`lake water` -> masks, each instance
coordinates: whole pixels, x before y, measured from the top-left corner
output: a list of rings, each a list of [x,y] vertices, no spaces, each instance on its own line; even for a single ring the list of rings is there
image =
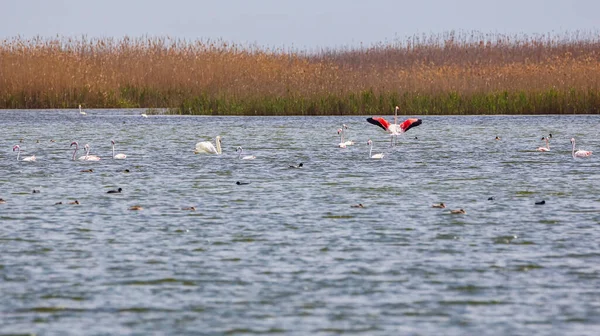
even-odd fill
[[[0,111],[0,196],[7,204],[0,204],[0,334],[189,334],[236,335],[277,333],[295,335],[567,335],[600,335],[600,116],[423,117],[423,124],[401,136],[396,147],[390,147],[388,134],[360,117],[225,117],[139,116],[141,111],[89,110],[86,117],[73,110],[54,111]],[[213,139],[221,134],[224,152],[221,156],[193,155],[194,143]],[[103,158],[98,162],[72,161],[71,141],[91,144],[91,153]],[[569,138],[576,137],[578,148],[595,151],[591,158],[573,160]],[[337,129],[347,123],[347,136],[357,144],[340,150]],[[35,154],[38,162],[17,162],[13,144],[20,144],[23,156]],[[373,139],[374,151],[386,154],[382,160],[368,159],[367,139]],[[552,133],[551,152],[536,152],[546,134]],[[127,160],[111,160],[111,139],[115,139],[117,152],[127,154]],[[237,160],[236,146],[256,160]],[[466,209],[465,215],[449,214],[450,209]],[[446,210],[430,207],[444,201]],[[122,194],[105,193],[120,186]],[[141,211],[128,210],[133,205],[143,206]],[[288,168],[302,162],[303,169]],[[181,210],[192,205],[197,211]],[[350,207],[361,202],[365,208]],[[66,204],[77,199],[80,205]]]

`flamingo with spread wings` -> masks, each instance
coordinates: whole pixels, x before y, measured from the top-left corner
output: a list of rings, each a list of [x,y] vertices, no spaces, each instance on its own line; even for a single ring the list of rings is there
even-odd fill
[[[397,105],[395,108],[394,120],[393,124],[381,117],[377,117],[367,118],[367,121],[370,123],[380,127],[386,131],[392,136],[391,141],[392,146],[393,144],[393,138],[403,133],[414,127],[421,125],[422,120],[418,118],[411,118],[406,120],[400,124],[397,123],[397,115],[399,108]]]

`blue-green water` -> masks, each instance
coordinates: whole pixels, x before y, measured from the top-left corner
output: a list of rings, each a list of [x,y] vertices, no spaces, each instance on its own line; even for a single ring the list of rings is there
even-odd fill
[[[600,116],[478,117],[423,117],[423,124],[400,137],[397,147],[390,148],[388,134],[359,117],[215,117],[139,116],[140,111],[91,111],[84,117],[73,111],[0,111],[0,197],[7,202],[0,205],[0,334],[80,335],[85,334],[219,334],[235,335],[276,333],[296,335],[455,335],[478,334],[523,335],[598,335],[600,325]],[[213,139],[218,134],[223,138],[223,156],[193,155],[194,143]],[[71,141],[91,144],[91,153],[103,158],[99,162],[72,161]],[[576,137],[578,148],[596,151],[591,158],[573,160],[569,138]],[[337,148],[341,123],[349,125],[347,136],[357,144],[346,149]],[[13,144],[20,144],[23,156],[35,154],[38,162],[17,162]],[[384,160],[368,159],[368,138],[374,141],[374,152],[385,152]],[[116,140],[117,152],[127,154],[127,160],[111,160],[110,139]],[[552,133],[551,152],[536,152],[546,134]],[[257,159],[249,161],[237,160],[236,146]],[[450,209],[465,208],[466,215],[451,215]],[[430,207],[438,201],[449,205],[445,210]],[[122,194],[105,193],[121,186]],[[303,169],[288,168],[302,162]],[[197,211],[181,210],[192,205]],[[128,210],[138,204],[143,210]],[[365,208],[350,207],[361,202]],[[66,204],[77,199],[80,205]]]

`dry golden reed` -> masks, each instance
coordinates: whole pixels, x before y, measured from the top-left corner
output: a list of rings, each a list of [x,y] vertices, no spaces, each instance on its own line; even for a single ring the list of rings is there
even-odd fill
[[[194,41],[157,37],[114,39],[110,38],[12,38],[0,42],[0,108],[73,108],[80,104],[88,108],[134,107],[157,108],[170,108],[180,113],[209,114],[355,114],[388,113],[394,105],[400,105],[405,114],[562,113],[600,113],[600,35],[596,33],[566,33],[561,35],[517,36],[451,32],[439,35],[414,36],[406,40],[363,48],[324,49],[310,52],[236,45],[221,41]]]

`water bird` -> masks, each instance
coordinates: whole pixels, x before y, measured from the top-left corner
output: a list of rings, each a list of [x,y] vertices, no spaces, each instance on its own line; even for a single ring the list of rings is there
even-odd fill
[[[381,159],[385,156],[384,155],[383,153],[380,153],[372,155],[372,151],[373,145],[371,140],[370,138],[367,142],[368,145],[370,146],[369,151],[369,157],[372,159]]]
[[[122,192],[122,188],[118,188],[117,190],[110,190],[106,192],[109,194],[120,193]]]
[[[572,148],[572,157],[575,158],[583,158],[588,157],[592,155],[592,151],[580,150],[575,151],[575,139],[573,138],[571,138]]]
[[[83,160],[88,161],[99,161],[100,159],[100,157],[94,155],[90,155],[89,152],[90,152],[90,148],[89,144],[85,144],[84,149],[85,147],[86,152],[85,159]]]
[[[0,198],[0,204],[5,204],[6,202],[4,199]]]
[[[357,203],[359,204],[354,204],[349,207],[356,208],[364,208],[364,205],[361,203]]]
[[[549,134],[549,138],[552,138],[552,134],[550,132]]]
[[[209,141],[198,142],[195,146],[194,154],[215,154],[219,155],[222,154],[221,143],[221,138],[220,136],[216,136],[215,141],[215,145],[214,145]]]
[[[138,205],[136,205],[134,206],[129,207],[129,210],[141,210],[144,208]]]
[[[540,201],[536,202],[535,201],[535,205],[544,205],[546,203],[545,200]]]
[[[61,202],[57,202],[53,205],[62,205],[63,204],[62,201]]]
[[[466,214],[466,211],[465,210],[461,208],[462,209],[451,210],[450,213],[453,214]]]
[[[145,118],[148,118],[147,114],[143,113],[140,115]]]
[[[123,170],[124,173],[130,173],[130,170],[128,169]]]
[[[344,140],[344,144],[347,146],[350,146],[355,144],[354,142],[350,140],[346,140],[345,142]],[[343,124],[342,127],[342,132],[345,138],[345,132],[349,127],[345,124]]]
[[[303,168],[303,163],[299,163],[298,165],[289,165],[289,168],[294,168],[298,169]]]
[[[86,115],[86,112],[82,110],[81,103],[79,106],[79,113],[82,115]]]
[[[549,140],[549,138],[547,137],[542,137],[541,140],[545,140],[546,144],[546,147],[539,147],[538,146],[537,151],[540,151],[545,152],[550,151]]]
[[[101,159],[98,157],[93,155],[89,156],[89,152],[90,148],[88,143],[83,147],[86,151],[86,155],[82,156],[79,157],[78,160],[83,161],[98,161]],[[75,141],[71,143],[70,147],[71,147],[75,144],[75,148],[73,153],[72,160],[75,160],[77,151],[78,151],[78,142]]]
[[[74,205],[78,205],[81,203],[77,200],[73,200],[75,201],[69,202],[69,204]]]
[[[249,182],[242,182],[238,181],[237,180],[236,185],[247,185],[251,183]]]
[[[254,155],[250,155],[242,156],[243,154],[243,148],[240,146],[238,146],[236,150],[236,152],[239,152],[238,159],[247,160],[252,160],[256,158]]]
[[[32,191],[33,194],[39,193],[42,191],[34,189]]]
[[[343,134],[343,130],[341,128],[337,130],[338,135],[340,135],[340,143],[338,145],[339,148],[346,148],[346,144],[345,143]]]
[[[495,139],[495,140],[499,141],[497,140],[501,140],[502,139],[498,136],[496,136]]]
[[[25,157],[20,161],[31,162],[35,162],[36,160],[36,159],[35,155],[31,155],[33,156]],[[13,147],[13,151],[17,151],[17,161],[19,160],[20,152],[21,150],[19,145],[14,145]]]
[[[93,171],[93,169],[86,169],[84,170],[79,171],[81,172],[88,173],[92,173]]]
[[[126,159],[127,156],[125,154],[121,153],[115,155],[115,144],[114,140],[111,140],[112,148],[112,153],[113,159]]]
[[[446,206],[442,201],[441,203],[437,203],[432,205],[433,208],[446,208]]]
[[[490,201],[494,200],[494,197],[490,197],[486,200]]]
[[[381,117],[375,117],[367,118],[367,122],[380,127],[386,131],[391,134],[391,144],[393,145],[394,136],[397,141],[397,136],[405,132],[414,127],[418,126],[422,124],[422,120],[417,118],[411,118],[406,120],[400,124],[397,124],[397,114],[399,109],[396,105],[394,115],[394,123],[392,124],[388,122],[388,121]]]
[[[188,211],[194,211],[197,209],[193,206],[189,207],[185,207],[181,209],[183,210]]]

